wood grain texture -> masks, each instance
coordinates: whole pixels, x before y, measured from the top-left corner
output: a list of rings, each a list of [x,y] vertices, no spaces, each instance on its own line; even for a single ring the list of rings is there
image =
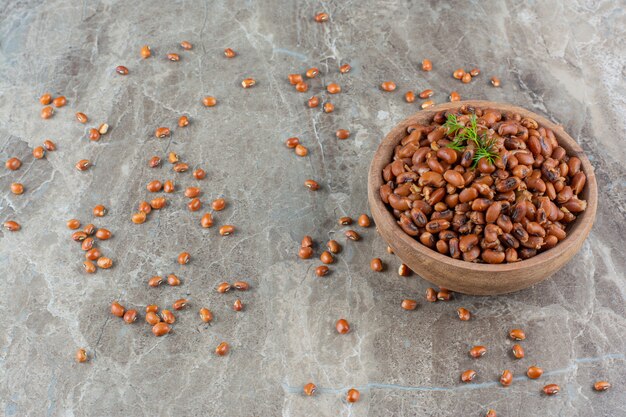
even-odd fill
[[[591,230],[596,215],[597,203],[597,186],[593,168],[579,145],[565,131],[562,126],[556,125],[544,117],[519,107],[508,104],[485,101],[461,101],[438,105],[410,116],[391,130],[381,143],[373,158],[368,175],[368,198],[371,211],[379,232],[398,257],[415,272],[432,283],[460,293],[479,295],[492,295],[509,293],[520,290],[546,279],[565,265],[578,251]],[[552,129],[560,145],[565,148],[569,156],[578,156],[582,162],[582,169],[588,178],[585,187],[580,197],[588,202],[587,208],[569,228],[567,237],[555,247],[532,258],[515,263],[493,265],[467,262],[443,255],[423,245],[417,240],[407,234],[398,226],[394,217],[379,196],[379,188],[383,183],[382,170],[391,160],[395,146],[405,137],[407,125],[418,123],[425,124],[430,123],[434,114],[440,111],[458,108],[465,104],[479,108],[492,108],[507,112],[517,112],[523,117],[533,118],[542,126]]]

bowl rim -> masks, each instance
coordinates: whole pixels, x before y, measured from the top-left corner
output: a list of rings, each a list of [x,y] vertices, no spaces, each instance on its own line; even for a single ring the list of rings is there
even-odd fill
[[[393,127],[380,143],[373,157],[368,174],[368,188],[369,200],[372,212],[376,211],[382,221],[377,227],[390,227],[395,238],[400,240],[412,249],[429,258],[458,268],[470,269],[474,271],[489,273],[514,271],[523,268],[537,267],[565,254],[571,247],[581,244],[589,233],[596,215],[597,207],[597,185],[593,167],[581,147],[563,128],[544,117],[521,107],[509,104],[482,100],[467,100],[440,104],[412,114]],[[512,263],[492,264],[469,262],[452,258],[426,246],[403,231],[384,202],[380,199],[379,188],[383,184],[382,169],[390,162],[395,147],[406,134],[407,125],[414,124],[426,114],[431,117],[438,112],[459,108],[464,105],[485,109],[491,108],[505,112],[519,113],[522,117],[530,117],[537,121],[539,125],[551,129],[561,146],[566,145],[568,155],[578,157],[581,161],[581,169],[587,177],[584,192],[588,207],[578,216],[565,239],[552,248],[531,258]]]

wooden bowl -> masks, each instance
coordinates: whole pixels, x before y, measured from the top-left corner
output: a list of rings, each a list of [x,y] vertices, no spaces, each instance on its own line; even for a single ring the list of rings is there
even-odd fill
[[[593,168],[580,147],[562,128],[543,117],[525,109],[507,104],[485,101],[461,101],[438,105],[412,115],[393,128],[389,134],[384,138],[374,156],[368,176],[368,198],[371,212],[379,232],[398,257],[416,273],[438,286],[466,294],[481,295],[491,295],[509,293],[526,288],[547,278],[565,265],[576,253],[591,230],[597,209],[597,186]],[[560,145],[565,148],[569,156],[577,156],[582,162],[582,170],[588,179],[580,198],[587,201],[587,207],[569,227],[567,237],[554,247],[531,258],[514,263],[500,264],[473,263],[454,259],[429,248],[407,234],[397,225],[396,220],[390,210],[380,198],[379,189],[383,183],[382,170],[391,161],[395,146],[405,137],[407,126],[415,123],[430,124],[435,113],[443,110],[456,109],[465,104],[484,109],[488,108],[517,113],[524,117],[529,117],[537,121],[539,125],[552,129]]]

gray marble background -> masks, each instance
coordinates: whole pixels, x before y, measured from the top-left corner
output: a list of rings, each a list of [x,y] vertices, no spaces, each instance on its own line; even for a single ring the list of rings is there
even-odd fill
[[[554,1],[546,2],[270,1],[4,1],[0,3],[0,160],[18,155],[25,162],[19,171],[0,170],[0,220],[15,219],[24,227],[19,233],[0,231],[0,416],[482,416],[492,407],[502,416],[626,416],[625,219],[625,18],[623,1]],[[549,116],[581,143],[596,169],[601,198],[595,227],[578,256],[549,281],[507,297],[459,296],[450,303],[427,304],[422,296],[429,284],[418,277],[402,278],[395,271],[399,264],[373,228],[363,230],[363,241],[346,243],[336,218],[367,212],[366,177],[369,161],[384,133],[420,106],[403,101],[405,90],[435,89],[434,101],[443,103],[452,89],[467,98],[510,102]],[[64,222],[73,217],[111,229],[115,237],[100,246],[116,263],[113,269],[86,276],[82,271],[82,252]],[[202,189],[204,203],[223,195],[229,206],[216,216],[216,224],[235,223],[238,233],[228,239],[198,226],[200,214],[187,212],[180,188],[197,183]],[[335,236],[345,246],[328,278],[315,278],[313,271],[319,260],[300,261],[295,254],[304,233],[321,242]],[[128,221],[138,202],[148,197],[145,186],[149,180],[175,178],[178,188],[169,206],[138,227]],[[192,300],[167,337],[154,338],[142,317],[145,304],[168,305],[181,296]],[[209,177],[200,183],[187,174],[173,174],[168,165],[154,171],[146,166],[149,156],[174,150],[193,167],[205,167]],[[217,282],[249,279],[253,290],[240,295],[248,307],[240,314],[230,309],[236,294],[215,294]],[[303,105],[312,93],[325,97],[324,84],[339,81],[344,92],[331,98],[337,110],[329,115]],[[318,65],[322,73],[306,94],[294,92],[285,75]],[[40,119],[38,97],[45,92],[67,96],[69,104],[48,121]],[[109,314],[109,303],[114,299],[142,311],[141,321],[129,326]],[[514,362],[506,334],[512,326],[526,329],[526,358]],[[149,289],[145,282],[151,275],[173,272],[182,277],[183,286]],[[192,122],[187,129],[174,129],[170,141],[153,138],[156,126],[174,126],[180,114],[188,114]],[[483,74],[466,86],[450,77],[455,68],[476,66]],[[85,139],[85,128],[103,122],[111,124],[110,133],[94,144]],[[282,145],[289,136],[299,136],[311,153],[300,159]],[[35,161],[30,152],[46,138],[54,139],[59,150]],[[213,309],[216,318],[212,326],[200,325],[196,310],[203,305]],[[470,346],[480,343],[489,347],[488,355],[476,362],[466,355]],[[508,368],[518,375],[509,389],[496,383],[501,370]],[[534,363],[547,371],[539,381],[529,381],[522,373]],[[475,384],[460,385],[459,372],[471,367],[479,372]],[[353,324],[352,333],[340,337],[333,328],[340,316]],[[599,395],[590,388],[597,379],[611,380],[614,389]],[[222,339],[233,345],[229,357],[216,357],[212,351]],[[368,260],[378,255],[386,262],[385,273],[371,273]],[[542,385],[560,383],[563,392],[550,399],[541,394]],[[361,401],[349,406],[343,398],[350,386],[361,390]],[[398,305],[403,298],[419,298],[418,310],[406,313]],[[459,322],[454,311],[461,305],[475,313],[471,322]],[[92,358],[87,364],[75,364],[74,351],[85,346]],[[311,380],[319,386],[318,396],[305,398],[300,388]],[[87,173],[74,170],[73,164],[84,157],[96,163]],[[174,262],[179,251],[188,250],[194,259],[184,268]],[[318,179],[323,189],[313,194],[301,185],[306,178]],[[211,93],[220,101],[212,110],[201,107],[200,98]],[[377,86],[389,78],[399,85],[395,93],[382,93]],[[99,203],[111,210],[105,218],[93,219],[90,210]],[[16,197],[7,190],[13,181],[24,182],[26,193]],[[348,140],[338,142],[333,133],[340,127],[354,132]],[[311,18],[319,11],[329,12],[332,21],[320,25]],[[258,80],[254,89],[243,90],[238,83],[247,76]],[[142,61],[138,48],[150,44],[155,57]],[[86,127],[74,120],[75,111],[85,112],[92,120]],[[435,70],[426,74],[419,69],[422,58],[431,58]],[[127,65],[131,74],[123,78],[114,73],[116,65]],[[183,52],[177,44],[184,39],[194,43],[193,51]],[[168,51],[182,54],[178,64],[164,60]],[[240,54],[230,61],[221,53],[228,46]],[[340,75],[338,64],[351,63],[352,73]],[[493,89],[488,79],[499,75],[503,87]]]

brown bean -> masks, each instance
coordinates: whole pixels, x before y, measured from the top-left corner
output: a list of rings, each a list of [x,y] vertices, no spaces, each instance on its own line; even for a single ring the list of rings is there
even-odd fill
[[[416,300],[408,299],[404,299],[401,304],[401,307],[405,310],[411,311],[416,309],[417,305],[417,301]]]
[[[373,258],[370,263],[370,267],[372,271],[379,272],[383,270],[383,264],[381,259],[379,258]]]
[[[413,103],[415,100],[415,93],[412,91],[407,91],[404,96],[406,102],[409,103]]]
[[[163,322],[160,322],[155,324],[152,328],[152,332],[155,336],[160,337],[165,335],[169,333],[171,329],[169,325],[168,324]]]
[[[469,321],[471,317],[471,315],[470,311],[462,307],[459,307],[457,310],[457,314],[460,320],[463,321]]]
[[[324,251],[320,256],[320,260],[325,264],[330,264],[334,262],[334,258],[330,252],[326,251]]]
[[[202,207],[202,202],[197,198],[193,198],[192,200],[188,202],[187,206],[189,211],[195,212],[196,211],[200,210]]]
[[[558,394],[559,390],[560,392],[560,387],[556,384],[549,384],[543,387],[543,391],[546,395],[550,396]]]
[[[45,139],[43,143],[44,148],[48,151],[54,151],[56,150],[56,146],[54,142],[49,139]]]
[[[338,319],[335,326],[336,330],[339,334],[347,334],[350,330],[350,326],[347,320],[343,319]]]
[[[160,286],[163,281],[163,278],[160,276],[154,276],[149,279],[148,284],[151,287],[156,287]]]
[[[135,224],[143,224],[146,220],[147,217],[145,212],[141,211],[140,212],[134,213],[131,217],[131,221]]]
[[[460,188],[464,187],[465,185],[465,181],[463,177],[458,171],[454,170],[448,170],[444,172],[443,177],[447,182],[455,187]]]
[[[473,358],[477,358],[481,357],[485,355],[487,351],[486,347],[479,345],[472,347],[469,352],[469,355]]]
[[[305,187],[312,191],[316,191],[320,188],[319,184],[315,181],[311,179],[307,179],[304,183]]]
[[[426,300],[429,302],[436,302],[437,300],[437,293],[434,289],[429,287],[426,292]]]
[[[308,383],[303,387],[303,391],[307,396],[311,396],[315,393],[317,388],[315,384],[313,383]]]
[[[606,391],[611,388],[611,384],[607,381],[598,381],[594,383],[594,390],[597,391]]]
[[[151,56],[151,50],[149,46],[147,45],[145,45],[141,47],[140,54],[143,59],[145,59]]]
[[[406,264],[402,263],[401,263],[398,269],[398,275],[400,276],[407,277],[412,275],[412,271]]]
[[[217,104],[217,100],[215,97],[211,96],[205,96],[202,100],[203,105],[206,107],[213,107]]]
[[[226,202],[224,198],[218,198],[211,203],[212,209],[216,211],[220,211],[224,210],[226,206]]]
[[[198,168],[193,171],[193,177],[198,180],[201,180],[205,178],[206,176],[206,172],[202,168]]]
[[[189,253],[187,252],[182,252],[178,255],[177,260],[180,265],[184,265],[188,263],[191,259],[191,257]]]
[[[83,267],[85,271],[85,272],[90,274],[95,273],[97,269],[96,265],[92,262],[88,260],[87,260],[83,262]]]
[[[172,305],[175,310],[180,310],[186,307],[188,303],[188,300],[183,298],[175,301]]]
[[[302,259],[309,259],[312,257],[313,253],[313,249],[310,247],[300,247],[298,252],[298,256]]]
[[[162,319],[164,323],[171,324],[175,323],[176,319],[174,315],[170,310],[164,309],[161,313],[161,319]]]
[[[524,350],[522,346],[518,344],[516,344],[512,346],[512,353],[515,358],[518,359],[524,358],[525,354]]]
[[[245,78],[241,83],[242,87],[245,89],[253,87],[256,83],[256,80],[252,78]]]
[[[396,88],[396,84],[392,81],[383,81],[380,86],[382,90],[389,92],[394,91]]]
[[[81,112],[77,112],[75,115],[78,122],[82,123],[83,124],[87,123],[88,119],[87,115]]]
[[[444,288],[440,288],[440,289],[437,294],[437,300],[444,301],[450,301],[452,298],[452,294],[451,292]]]
[[[352,230],[348,230],[345,232],[345,236],[350,240],[356,241],[360,240],[360,236],[356,231]]]
[[[187,50],[191,50],[193,47],[193,46],[190,42],[186,41],[181,41],[180,45],[183,49]]]
[[[361,214],[358,219],[358,222],[359,226],[364,227],[369,227],[371,223],[369,216],[366,214]]]
[[[477,375],[476,371],[470,369],[465,371],[461,374],[461,381],[467,383],[472,381],[476,376]]]
[[[44,107],[43,107],[40,112],[40,117],[43,119],[48,119],[52,117],[54,113],[54,109],[52,107],[48,106]]]
[[[525,340],[526,337],[525,332],[521,329],[513,329],[509,331],[509,337],[514,340],[519,341]]]
[[[543,369],[540,368],[536,366],[530,366],[527,371],[527,374],[528,378],[533,379],[538,379],[543,373]]]
[[[298,144],[295,148],[295,152],[297,156],[304,157],[308,155],[308,148],[300,144]]]
[[[115,316],[119,317],[123,317],[125,312],[125,308],[116,301],[113,301],[111,305],[111,313]]]
[[[325,265],[320,265],[315,270],[315,274],[319,277],[327,276],[330,271],[329,267]]]
[[[228,343],[226,342],[222,342],[216,347],[215,352],[218,356],[223,356],[227,355],[230,349],[230,347]]]
[[[341,246],[337,241],[333,240],[329,240],[327,243],[327,247],[330,252],[334,254],[336,254],[340,252],[341,250]]]
[[[232,225],[223,225],[225,226],[221,226],[219,230],[219,234],[222,236],[227,236],[232,235],[235,231],[235,227]]]
[[[359,401],[360,396],[360,392],[357,390],[353,388],[349,390],[348,391],[346,395],[346,401],[349,403],[354,403],[358,401]]]
[[[502,372],[502,373],[499,380],[501,385],[505,387],[506,387],[510,386],[513,380],[513,374],[510,370],[506,370]]]
[[[344,129],[338,129],[336,132],[336,137],[339,139],[343,140],[347,139],[350,135],[350,133],[348,130]]]
[[[138,314],[136,310],[132,309],[126,311],[123,317],[123,319],[126,323],[130,324],[134,323],[137,319],[138,318]]]
[[[167,277],[167,281],[168,285],[173,286],[179,286],[181,282],[179,278],[174,274],[169,274]]]
[[[155,313],[157,312],[150,311],[148,312],[147,312],[145,317],[145,321],[152,326],[156,325],[157,323],[161,322],[161,318]]]
[[[494,76],[492,77],[491,78],[491,84],[495,87],[500,87],[500,79],[498,77]]]
[[[209,309],[205,308],[201,308],[199,311],[199,313],[201,320],[205,323],[210,323],[213,319],[213,315],[211,311]]]
[[[15,157],[11,157],[13,158],[10,158],[6,161],[5,166],[7,169],[12,170],[14,171],[19,169],[22,165],[21,160]]]
[[[110,258],[102,256],[103,257],[98,258],[96,264],[97,262],[97,266],[102,269],[108,269],[112,267],[113,266],[113,262]]]
[[[430,98],[434,93],[435,92],[431,89],[426,89],[419,93],[419,97],[423,99]]]
[[[180,58],[179,54],[175,53],[167,53],[166,56],[166,58],[170,61],[176,62],[180,60]]]
[[[432,69],[432,62],[428,59],[424,59],[422,62],[422,69],[425,71],[431,71]]]

